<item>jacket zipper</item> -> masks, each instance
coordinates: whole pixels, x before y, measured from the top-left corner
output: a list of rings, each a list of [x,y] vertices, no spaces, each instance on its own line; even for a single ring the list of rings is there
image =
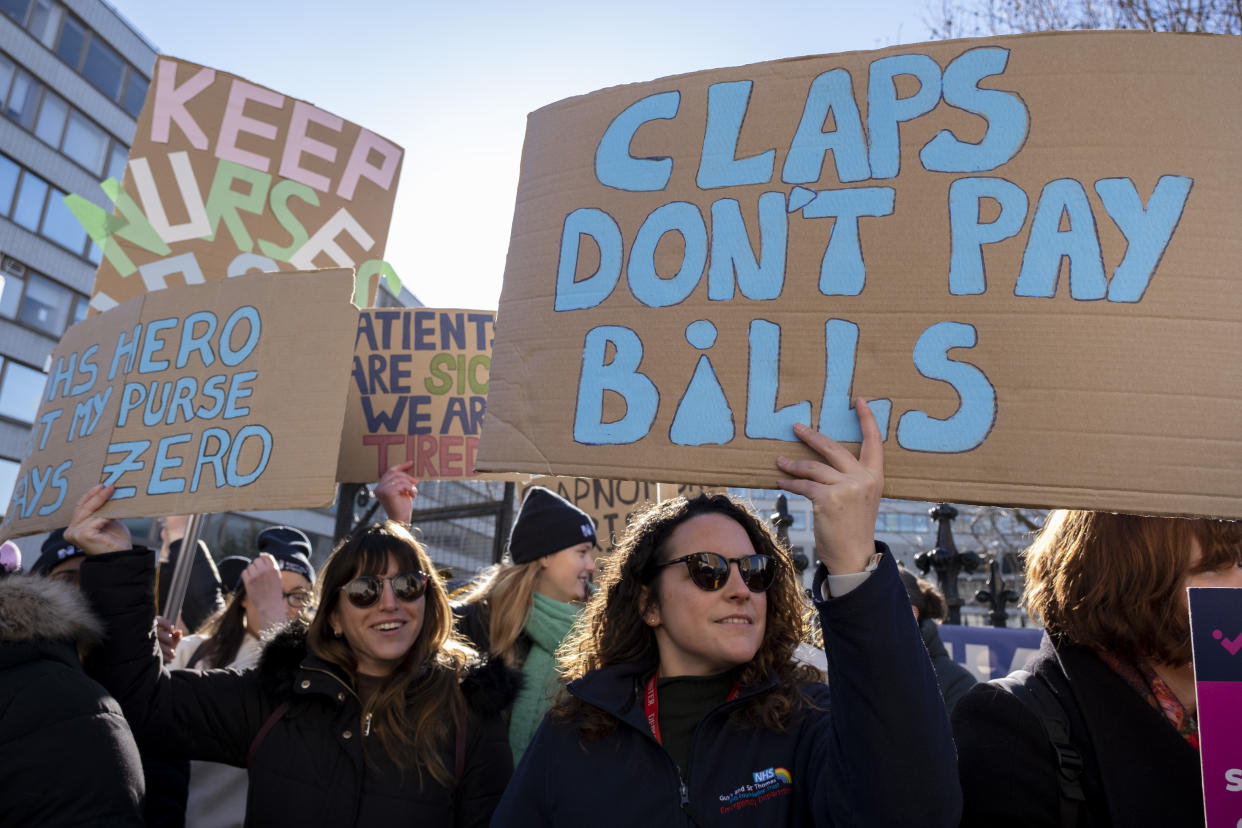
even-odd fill
[[[363,729],[363,738],[370,736],[371,729],[372,713],[368,712],[364,718]]]

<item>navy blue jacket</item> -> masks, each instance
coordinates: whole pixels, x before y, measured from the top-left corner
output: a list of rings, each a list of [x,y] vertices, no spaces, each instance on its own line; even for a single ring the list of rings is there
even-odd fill
[[[822,624],[831,686],[809,684],[805,694],[820,710],[806,709],[795,715],[784,733],[732,723],[728,714],[772,688],[772,684],[743,688],[738,697],[712,710],[696,728],[691,748],[689,777],[683,787],[675,763],[651,735],[642,706],[641,686],[656,664],[612,664],[568,685],[572,695],[617,717],[619,726],[601,741],[586,741],[575,724],[546,717],[527,749],[494,816],[492,826],[671,826],[956,826],[962,809],[954,748],[938,685],[891,556],[885,553],[876,572],[859,587],[839,598],[815,602]],[[826,573],[821,565],[812,590],[817,597]]]

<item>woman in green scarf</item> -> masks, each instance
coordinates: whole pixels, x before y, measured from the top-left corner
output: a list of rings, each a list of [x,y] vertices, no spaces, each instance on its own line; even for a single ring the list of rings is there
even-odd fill
[[[580,614],[595,570],[596,535],[592,519],[583,511],[547,488],[530,486],[509,535],[508,561],[483,571],[460,603],[454,606],[458,631],[471,641],[478,651],[500,659],[524,675],[523,686],[510,711],[510,744],[516,764],[562,686],[554,654]],[[391,519],[408,521],[416,488],[405,464],[389,470],[374,491]]]

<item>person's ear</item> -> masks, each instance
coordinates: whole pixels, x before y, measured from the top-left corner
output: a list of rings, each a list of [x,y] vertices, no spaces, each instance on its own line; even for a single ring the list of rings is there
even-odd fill
[[[659,606],[648,586],[642,586],[639,599],[640,616],[643,623],[650,627],[654,628],[659,626],[661,622],[661,616]]]

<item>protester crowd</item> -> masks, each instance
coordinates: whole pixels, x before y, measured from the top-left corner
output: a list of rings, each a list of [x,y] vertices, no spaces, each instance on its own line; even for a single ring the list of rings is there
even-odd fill
[[[25,573],[14,546],[0,547],[0,825],[126,825],[733,826],[1159,826],[1203,824],[1186,589],[1190,585],[1242,586],[1242,530],[1228,522],[1054,511],[1026,556],[1026,606],[1047,629],[1041,650],[1023,672],[979,685],[947,655],[936,630],[945,605],[933,587],[901,569],[873,534],[883,485],[883,443],[869,407],[858,404],[864,439],[858,456],[810,428],[795,429],[819,460],[775,459],[785,489],[813,503],[817,569],[808,598],[789,553],[755,512],[723,493],[671,499],[635,516],[604,564],[590,517],[550,490],[531,486],[515,519],[504,564],[484,572],[454,603],[410,520],[418,487],[405,465],[390,469],[374,490],[390,519],[354,530],[316,572],[307,536],[287,526],[261,532],[251,558],[215,562],[199,547],[180,617],[162,618],[184,527],[177,515],[164,520],[160,551],[135,545],[124,523],[97,514],[114,490],[101,484],[81,494],[70,526],[51,535]],[[793,655],[809,641],[822,642],[828,680]]]

